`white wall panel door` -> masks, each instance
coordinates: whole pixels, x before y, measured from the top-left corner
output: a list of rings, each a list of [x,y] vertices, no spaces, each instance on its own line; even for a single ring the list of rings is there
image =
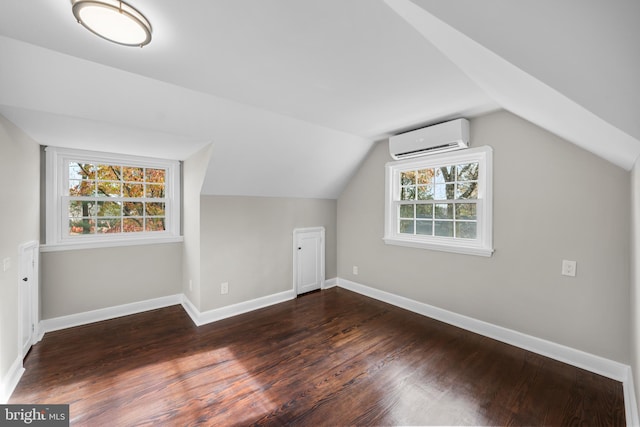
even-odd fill
[[[34,241],[21,245],[19,249],[20,263],[20,281],[19,286],[20,304],[19,308],[20,312],[20,346],[22,357],[26,356],[31,346],[35,343],[37,338],[36,327],[38,320],[38,259],[39,243]]]
[[[301,294],[322,288],[324,282],[325,270],[324,266],[325,248],[324,237],[325,231],[323,227],[294,229],[293,263],[294,269],[294,288],[297,294]]]

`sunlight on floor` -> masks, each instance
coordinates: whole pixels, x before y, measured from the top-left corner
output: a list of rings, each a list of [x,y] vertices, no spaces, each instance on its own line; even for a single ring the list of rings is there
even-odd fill
[[[110,421],[111,425],[128,425],[141,422],[173,422],[180,420],[188,421],[190,416],[197,414],[204,421],[224,421],[236,424],[244,424],[260,418],[277,409],[277,405],[270,400],[262,385],[242,365],[228,347],[224,347],[182,357],[159,361],[151,367],[147,365],[127,371],[75,383],[69,386],[75,390],[82,389],[85,396],[94,394],[94,398],[75,403],[71,402],[71,417],[74,422],[73,413],[96,413],[96,406],[110,407],[109,413],[104,413],[104,417]],[[196,377],[200,370],[206,370],[212,380],[204,386]],[[136,399],[130,399],[132,389],[136,391]],[[163,418],[156,418],[158,414],[164,414]]]
[[[429,413],[429,422],[438,425],[485,425],[488,421],[484,416],[476,398],[468,393],[461,393],[456,391],[460,387],[450,387],[445,391],[435,383],[427,384],[422,382],[414,383],[410,377],[405,378],[397,377],[394,386],[394,391],[398,396],[391,411],[394,420],[398,420],[402,424],[412,425],[424,423],[426,413]]]

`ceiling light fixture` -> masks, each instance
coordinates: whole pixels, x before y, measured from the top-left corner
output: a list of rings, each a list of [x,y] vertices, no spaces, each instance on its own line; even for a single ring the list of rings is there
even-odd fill
[[[73,13],[77,21],[91,32],[109,41],[126,46],[144,46],[151,41],[152,26],[142,13],[123,1],[115,0],[71,0]]]

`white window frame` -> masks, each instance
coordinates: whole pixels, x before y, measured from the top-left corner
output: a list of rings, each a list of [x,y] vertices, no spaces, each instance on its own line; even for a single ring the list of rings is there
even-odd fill
[[[176,161],[118,154],[52,147],[46,147],[45,175],[46,179],[46,244],[40,247],[43,252],[54,251],[149,244],[178,242],[183,241],[180,231],[180,162]],[[115,164],[130,166],[165,169],[165,231],[122,233],[103,235],[88,235],[68,236],[68,186],[69,162],[77,162]]]
[[[385,227],[383,240],[386,244],[481,256],[490,257],[494,251],[493,246],[492,219],[492,184],[493,150],[488,146],[456,151],[406,160],[390,162],[385,165]],[[400,171],[427,169],[472,162],[479,162],[477,212],[477,239],[467,239],[433,236],[410,235],[399,232],[400,178]]]

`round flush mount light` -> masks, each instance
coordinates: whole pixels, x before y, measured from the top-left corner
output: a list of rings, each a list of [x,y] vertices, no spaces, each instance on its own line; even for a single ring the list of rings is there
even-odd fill
[[[149,22],[142,13],[125,2],[117,0],[71,0],[73,13],[77,21],[91,32],[109,41],[126,46],[137,46],[142,47],[151,41],[152,28]]]

